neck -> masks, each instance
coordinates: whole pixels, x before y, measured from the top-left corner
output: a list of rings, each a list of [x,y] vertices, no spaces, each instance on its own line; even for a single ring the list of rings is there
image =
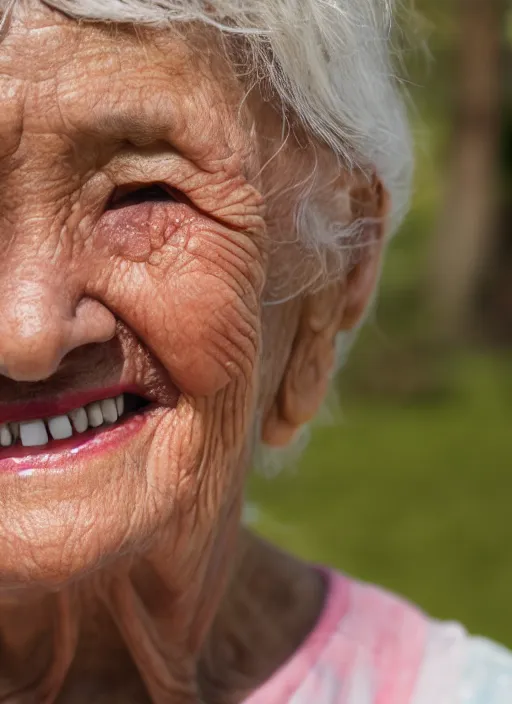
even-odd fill
[[[290,657],[313,627],[323,605],[325,590],[322,577],[313,569],[242,530],[239,540],[234,570],[192,674],[196,695],[164,699],[156,694],[154,680],[167,680],[166,664],[182,646],[171,612],[179,608],[173,602],[173,588],[163,580],[153,561],[128,562],[111,573],[100,572],[56,593],[34,593],[5,597],[0,602],[0,636],[3,648],[0,663],[0,702],[9,697],[15,702],[71,702],[81,704],[89,701],[130,704],[146,704],[150,701],[203,702],[219,704],[237,704],[272,675],[277,668]]]
[[[248,533],[244,533],[235,575],[226,593],[203,653],[201,672],[204,679],[207,702],[240,702],[270,677],[294,652],[313,628],[321,612],[325,597],[325,585],[322,576],[309,566]]]

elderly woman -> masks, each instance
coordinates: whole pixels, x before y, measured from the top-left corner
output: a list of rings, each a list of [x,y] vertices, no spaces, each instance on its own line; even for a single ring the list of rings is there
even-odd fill
[[[1,403],[0,408],[0,703],[240,704],[502,704],[512,702],[512,663],[505,650],[468,637],[458,626],[435,624],[400,599],[285,555],[240,527],[245,477],[257,447],[285,448],[321,407],[340,351],[363,317],[378,279],[383,248],[406,205],[410,173],[410,141],[387,54],[391,20],[388,0],[0,0],[2,16],[0,54]]]

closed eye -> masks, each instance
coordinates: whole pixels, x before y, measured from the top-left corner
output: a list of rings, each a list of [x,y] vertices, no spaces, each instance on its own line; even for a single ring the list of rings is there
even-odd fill
[[[183,197],[177,192],[163,184],[154,183],[152,184],[131,184],[118,187],[111,196],[107,209],[111,210],[148,202],[183,202]]]

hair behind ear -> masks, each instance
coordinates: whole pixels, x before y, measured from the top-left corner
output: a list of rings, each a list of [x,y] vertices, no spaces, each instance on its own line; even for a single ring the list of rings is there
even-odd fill
[[[339,332],[353,330],[361,320],[377,285],[381,267],[381,260],[389,201],[387,194],[381,183],[375,176],[371,178],[359,173],[349,185],[349,198],[352,222],[359,222],[363,231],[361,241],[355,244],[360,248],[356,257],[351,258],[347,269],[323,287],[304,295],[294,341],[279,389],[263,426],[262,441],[272,446],[283,446],[291,441],[299,429],[316,415],[325,398],[336,360],[336,338]]]

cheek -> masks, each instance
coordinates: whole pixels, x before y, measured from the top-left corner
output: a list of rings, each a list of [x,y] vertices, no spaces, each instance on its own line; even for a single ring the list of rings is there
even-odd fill
[[[182,391],[195,397],[213,395],[235,378],[250,380],[260,348],[260,299],[263,280],[263,255],[250,236],[231,232],[203,218],[189,219],[177,232],[173,229],[164,237],[155,234],[156,226],[148,227],[152,240],[137,237],[136,250],[144,253],[144,261],[135,261],[126,256],[126,249],[111,256],[105,302],[137,333],[164,365]],[[136,249],[132,239],[117,236],[116,243],[122,242],[132,252]]]
[[[174,374],[177,383],[183,391],[194,396],[208,396],[214,394],[236,377],[249,378],[259,347],[259,321],[254,300],[248,306],[228,282],[221,282],[215,277],[200,271],[178,276],[170,288],[171,299],[161,300],[166,307],[164,327],[158,329],[153,323],[148,331],[148,342],[158,346],[159,356]]]

